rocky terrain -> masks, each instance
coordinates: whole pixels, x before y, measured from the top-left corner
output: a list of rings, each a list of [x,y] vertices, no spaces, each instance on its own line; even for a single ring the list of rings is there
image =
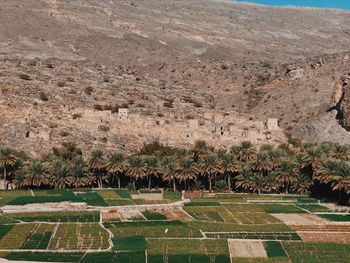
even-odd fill
[[[241,114],[252,120],[264,120],[271,117],[278,118],[284,131],[300,139],[323,141],[350,142],[350,134],[339,124],[336,115],[345,126],[349,126],[350,112],[349,102],[350,98],[350,12],[333,10],[271,7],[214,0],[181,0],[177,1],[131,0],[5,0],[0,2],[0,126],[0,142],[35,153],[47,151],[65,141],[75,141],[84,149],[98,147],[127,149],[137,147],[144,142],[155,138],[132,133],[128,135],[109,132],[114,123],[91,129],[74,124],[74,120],[80,117],[76,109],[116,112],[120,107],[143,116],[161,116],[166,112],[180,113],[189,120],[205,112],[226,112],[230,114]],[[33,129],[42,134],[34,140],[24,139]]]

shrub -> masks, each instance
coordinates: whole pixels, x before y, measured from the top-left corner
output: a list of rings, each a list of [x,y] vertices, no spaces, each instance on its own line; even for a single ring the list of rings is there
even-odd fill
[[[46,93],[42,91],[39,93],[39,95],[41,100],[44,101],[48,101],[49,99]]]
[[[85,94],[90,95],[92,95],[93,89],[94,91],[93,87],[89,86],[87,87],[86,87],[84,91],[85,91]]]
[[[23,73],[24,74],[21,74],[19,75],[20,79],[28,81],[32,80],[32,77],[28,75]]]
[[[99,131],[106,132],[110,131],[110,127],[106,125],[101,125],[98,127]]]

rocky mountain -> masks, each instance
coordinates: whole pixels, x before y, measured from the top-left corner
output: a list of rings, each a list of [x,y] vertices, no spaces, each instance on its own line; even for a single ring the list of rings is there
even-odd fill
[[[162,139],[165,135],[146,134],[148,129],[133,130],[133,123],[123,130],[107,116],[98,124],[95,117],[105,114],[115,114],[121,108],[126,108],[141,121],[154,117],[157,123],[164,121],[170,125],[178,119],[187,120],[199,119],[199,126],[213,128],[198,117],[206,113],[241,116],[248,121],[235,124],[242,129],[251,129],[251,122],[264,121],[268,118],[278,118],[282,131],[301,139],[323,141],[350,142],[350,135],[339,123],[349,127],[350,111],[349,101],[350,69],[350,12],[326,9],[269,7],[218,0],[186,0],[170,1],[148,0],[5,0],[0,2],[0,106],[2,114],[0,118],[0,142],[31,151],[35,153],[49,150],[65,141],[75,141],[84,149],[99,147],[128,149],[137,147],[146,141]],[[184,145],[179,138],[178,145]],[[90,124],[84,116],[89,116]]]

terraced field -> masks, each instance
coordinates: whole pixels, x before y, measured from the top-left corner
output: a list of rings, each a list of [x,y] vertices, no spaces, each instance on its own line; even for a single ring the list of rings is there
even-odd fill
[[[0,191],[0,206],[4,213],[0,217],[0,256],[10,260],[22,260],[46,262],[112,263],[141,263],[145,262],[152,263],[180,263],[184,262],[199,263],[258,262],[328,262],[350,262],[348,254],[350,239],[349,214],[333,213],[316,200],[306,197],[289,196],[224,194],[192,200],[185,205],[173,207],[171,203],[180,201],[182,196],[178,193],[165,192],[162,200],[131,199],[137,192],[109,189],[105,190],[77,189],[73,190]],[[87,206],[79,206],[81,202],[86,202]],[[77,204],[81,209],[76,209],[73,204]],[[40,212],[31,211],[40,208]]]

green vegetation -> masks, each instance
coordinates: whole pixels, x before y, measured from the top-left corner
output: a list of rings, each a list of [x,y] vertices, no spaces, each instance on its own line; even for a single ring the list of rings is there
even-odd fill
[[[132,236],[159,237],[202,237],[200,230],[189,226],[184,222],[178,221],[145,221],[143,222],[121,222],[109,223],[103,224],[116,236]]]
[[[350,222],[350,214],[316,214],[319,216],[326,219],[337,222]]]
[[[77,223],[72,223],[70,224],[60,224],[57,229],[55,236],[51,240],[49,247],[49,249],[64,250],[80,250],[101,249],[105,249],[109,247],[108,240],[108,234],[99,224],[95,223],[87,223],[83,224]]]
[[[101,188],[105,186],[112,187],[131,187],[137,189],[165,187],[172,191],[187,189],[232,190],[236,192],[261,194],[266,193],[274,193],[313,194],[321,198],[330,199],[343,203],[349,203],[350,186],[349,182],[350,166],[348,160],[350,156],[350,146],[327,143],[322,144],[294,142],[293,149],[286,144],[276,148],[270,145],[264,145],[258,150],[251,143],[246,141],[225,151],[211,147],[204,141],[197,141],[190,151],[168,147],[157,143],[146,144],[139,152],[134,152],[129,156],[125,156],[121,153],[106,153],[101,150],[93,150],[88,159],[83,159],[81,150],[73,143],[64,143],[61,148],[55,148],[49,156],[36,159],[30,159],[24,154],[7,147],[0,147],[0,167],[6,187],[11,184],[20,189],[47,189],[82,188],[92,186]],[[55,195],[39,194],[31,197],[28,193],[15,197],[8,196],[0,201],[0,205],[69,201],[77,202],[84,201],[91,205],[102,206],[109,205],[105,200],[121,198],[129,199],[130,192],[123,190],[117,190],[117,197],[112,189],[107,192],[87,192],[73,196],[70,191],[62,190]],[[300,198],[300,206],[310,211],[326,211],[317,206],[312,199]],[[166,198],[174,200],[180,197],[166,194]],[[223,195],[218,197],[230,202],[236,199],[228,199]],[[276,200],[288,200],[288,197],[276,197]]]
[[[55,225],[42,224],[38,224],[32,231],[27,238],[23,244],[21,248],[24,249],[47,249],[49,243],[53,232],[55,227]]]
[[[7,232],[0,240],[0,247],[3,249],[20,249],[27,239],[28,236],[37,228],[38,228],[39,224],[16,224],[11,227],[10,231]]]
[[[184,206],[220,206],[222,205],[218,202],[208,202],[204,200],[205,201],[200,201],[188,203]]]
[[[287,256],[280,242],[274,241],[267,241],[263,243],[266,251],[269,258],[283,258],[287,257]]]
[[[12,260],[16,260],[20,261],[21,260],[26,261],[53,262],[77,262],[83,257],[84,253],[65,253],[37,252],[33,252],[27,251],[29,252],[13,252],[7,255],[5,259]]]
[[[166,220],[167,218],[162,214],[154,212],[144,212],[142,213],[147,220]]]
[[[301,207],[302,207],[302,208],[307,210],[311,212],[328,212],[329,210],[328,208],[317,204],[304,204],[301,203],[297,205]]]
[[[206,233],[206,236],[209,238],[233,239],[248,239],[267,240],[302,240],[299,235],[295,232],[285,232],[287,233],[279,232],[231,232],[229,233]]]
[[[145,237],[141,236],[127,236],[125,237],[116,237],[112,239],[114,245],[114,249],[117,251],[144,251],[146,248],[146,241]]]
[[[168,258],[170,262],[194,262],[198,263],[205,262],[226,263],[230,263],[227,241],[223,240],[197,240],[179,239],[175,240],[159,239],[148,239],[147,250],[150,257],[148,262],[159,262],[164,263],[163,258]]]
[[[14,226],[10,225],[0,225],[0,239],[4,237],[12,228]]]
[[[130,194],[129,191],[121,189],[117,189],[119,190],[116,190],[116,192],[120,198],[130,198]]]
[[[350,262],[350,255],[348,252],[350,249],[350,244],[342,244],[320,243],[315,243],[293,242],[283,242],[283,245],[287,253],[293,262],[323,263],[336,262]]]
[[[9,214],[9,217],[20,220],[26,222],[33,222],[37,221],[46,222],[99,222],[100,218],[100,216],[99,212],[94,212],[76,211],[72,212],[63,211],[59,212],[48,212],[26,213],[15,213]]]

